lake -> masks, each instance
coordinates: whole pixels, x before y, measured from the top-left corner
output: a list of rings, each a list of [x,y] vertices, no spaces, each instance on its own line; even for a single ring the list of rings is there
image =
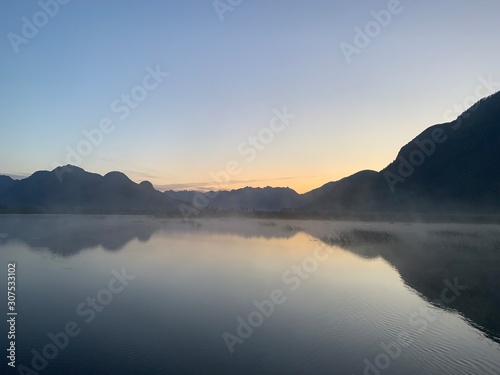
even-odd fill
[[[16,369],[10,368],[4,355],[1,374],[31,373],[62,375],[195,374],[500,374],[500,225],[374,223],[241,219],[204,219],[189,221],[140,216],[4,215],[0,217],[0,244],[2,299],[7,307],[7,263],[16,263]],[[7,346],[7,325],[5,321],[2,326],[3,347]]]

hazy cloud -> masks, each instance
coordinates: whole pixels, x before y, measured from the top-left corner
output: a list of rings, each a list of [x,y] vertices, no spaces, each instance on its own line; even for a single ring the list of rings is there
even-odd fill
[[[279,181],[290,180],[314,177],[312,176],[296,176],[294,177],[285,177],[266,179],[240,180],[231,180],[219,186],[214,183],[214,181],[197,182],[187,183],[182,183],[159,185],[155,185],[155,188],[161,191],[172,190],[195,190],[204,191],[215,190],[219,190],[225,186],[232,185],[240,185],[257,183],[262,182]]]

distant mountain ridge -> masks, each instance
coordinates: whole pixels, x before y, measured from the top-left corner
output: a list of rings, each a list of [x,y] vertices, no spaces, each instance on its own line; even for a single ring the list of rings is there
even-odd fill
[[[4,178],[0,179],[0,205],[12,208],[37,208],[37,209],[74,212],[97,211],[121,212],[134,211],[152,211],[175,210],[178,203],[159,192],[148,182],[137,184],[129,179],[126,175],[120,172],[111,172],[103,176],[93,173],[89,173],[78,167],[70,166],[59,167],[51,171],[39,171],[25,179],[8,181]],[[72,172],[64,174],[64,178],[59,178],[62,167]]]
[[[475,213],[500,213],[500,169],[497,164],[500,159],[500,92],[480,101],[452,122],[433,126],[425,130],[400,150],[395,160],[380,172],[360,175],[347,196],[326,191],[319,195],[308,207],[315,210],[332,211],[377,212],[452,212]]]
[[[103,176],[87,172],[76,166],[59,167],[51,171],[39,171],[25,179],[15,180],[7,176],[0,176],[0,206],[16,209],[25,208],[35,208],[50,211],[84,212],[91,211],[130,212],[146,211],[153,212],[178,211],[181,204],[197,206],[196,202],[203,201],[203,208],[221,210],[254,211],[270,211],[293,210],[342,213],[359,212],[429,212],[500,213],[500,169],[497,164],[500,159],[500,92],[480,101],[452,122],[433,126],[425,130],[400,150],[395,160],[380,172],[364,170],[335,182],[331,182],[304,194],[300,194],[289,188],[246,188],[217,192],[173,191],[159,192],[148,180],[137,184],[120,172],[111,172]]]
[[[13,186],[16,182],[17,181],[8,176],[0,176],[0,196],[3,194]]]
[[[275,188],[271,187],[259,188],[246,187],[244,188],[227,191],[211,191],[207,192],[187,191],[167,191],[163,193],[171,198],[183,201],[187,203],[192,203],[197,195],[199,200],[205,198],[207,203],[207,207],[214,208],[221,210],[235,210],[246,211],[250,210],[267,211],[279,211],[285,209],[290,209],[299,208],[302,204],[301,195],[292,189],[279,187]]]

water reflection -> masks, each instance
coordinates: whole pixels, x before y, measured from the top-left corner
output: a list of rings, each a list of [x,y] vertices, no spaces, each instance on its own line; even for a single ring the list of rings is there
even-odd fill
[[[458,225],[443,224],[413,225],[408,226],[380,224],[368,226],[373,230],[389,231],[397,236],[399,240],[377,243],[346,245],[342,247],[362,257],[381,257],[395,267],[406,284],[417,291],[425,298],[441,307],[458,311],[495,341],[500,342],[500,291],[498,287],[500,280],[500,234],[498,226]],[[460,296],[449,303],[443,304],[443,280],[460,288]]]
[[[288,238],[294,235],[298,228],[278,227],[265,221],[220,219],[196,221],[169,220],[152,217],[137,216],[69,215],[0,215],[0,245],[18,239],[34,249],[47,249],[55,255],[67,257],[77,254],[81,251],[102,246],[105,250],[116,251],[121,249],[128,243],[136,239],[145,243],[158,231],[177,233],[190,233],[200,231],[207,233],[223,235],[229,234],[245,238]]]
[[[160,221],[148,220],[134,217],[110,216],[47,215],[43,216],[31,215],[19,215],[17,216],[0,216],[0,232],[2,236],[1,243],[17,240],[22,241],[33,249],[47,249],[55,255],[66,257],[78,254],[80,251],[100,246],[109,251],[117,251],[121,249],[129,242],[135,239],[144,242],[148,241],[154,233],[160,229],[162,225]]]
[[[408,328],[408,317],[424,303],[412,290],[429,302],[440,298],[444,281],[457,279],[468,288],[447,309],[455,309],[494,339],[499,333],[499,268],[500,252],[498,248],[500,232],[495,226],[322,222],[317,221],[201,220],[187,224],[182,221],[134,216],[87,216],[56,215],[52,216],[0,216],[0,256],[21,257],[25,281],[29,269],[32,291],[22,291],[26,301],[36,301],[37,311],[28,305],[24,316],[35,321],[41,316],[54,325],[31,328],[30,337],[45,339],[47,331],[60,328],[60,318],[54,315],[54,305],[71,317],[82,296],[95,294],[109,280],[109,268],[127,266],[138,276],[138,281],[127,290],[127,297],[111,307],[86,331],[86,335],[70,349],[76,359],[84,352],[89,353],[89,363],[82,373],[131,373],[127,366],[135,366],[136,373],[164,373],[167,367],[174,373],[203,373],[209,370],[228,373],[362,373],[363,358],[377,355],[380,341],[388,342],[399,332]],[[234,328],[236,317],[250,313],[253,300],[267,298],[273,288],[287,288],[281,277],[285,270],[310,256],[317,242],[340,237],[332,256],[289,298],[286,306],[233,356],[229,356],[220,335]],[[429,360],[429,369],[443,368],[442,373],[451,373],[460,367],[460,359],[449,353],[474,353],[473,360],[484,359],[492,369],[491,353],[482,355],[475,352],[484,350],[459,316],[442,311],[441,321],[416,339],[415,352],[392,367],[387,373],[414,373],[422,360]],[[65,260],[65,267],[35,261],[41,250]],[[441,364],[435,357],[435,350],[450,356],[453,363]],[[100,358],[100,352],[92,349],[96,342],[108,352],[107,363]],[[37,256],[27,257],[19,243],[25,243]],[[464,359],[467,368],[482,367]],[[167,344],[168,352],[157,353]],[[92,362],[100,364],[98,369],[90,367]],[[402,287],[400,277],[411,290]],[[136,361],[131,364],[123,356]],[[77,257],[85,249],[85,256]]]
[[[444,279],[452,281],[457,278],[468,287],[463,296],[447,306],[460,312],[498,340],[500,333],[500,320],[497,313],[500,309],[500,271],[500,231],[497,226],[434,224],[343,223],[339,222],[284,221],[209,219],[188,222],[140,216],[24,215],[0,216],[0,245],[16,239],[22,241],[33,249],[47,249],[55,255],[65,257],[76,255],[82,250],[101,247],[109,251],[118,251],[131,241],[136,240],[147,242],[156,232],[189,234],[195,232],[217,235],[231,235],[247,239],[254,238],[289,238],[302,231],[327,243],[329,238],[336,235],[353,235],[335,244],[360,256],[371,258],[382,257],[397,269],[406,284],[413,288],[431,301],[440,299]],[[367,237],[363,233],[394,233],[395,241]]]

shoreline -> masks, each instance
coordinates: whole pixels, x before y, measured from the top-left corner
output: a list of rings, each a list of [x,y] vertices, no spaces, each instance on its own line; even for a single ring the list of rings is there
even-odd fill
[[[73,215],[122,216],[147,216],[159,218],[183,219],[188,222],[198,219],[223,218],[246,219],[261,219],[300,220],[333,221],[360,222],[388,222],[393,223],[397,222],[406,223],[457,223],[480,224],[500,224],[500,214],[446,213],[338,213],[300,212],[264,211],[242,212],[212,211],[200,212],[200,214],[186,218],[182,216],[179,212],[129,211],[109,211],[103,210],[69,211],[65,210],[57,211],[48,211],[32,209],[5,209],[0,211],[0,216],[17,215],[37,215],[41,216],[64,215]]]

